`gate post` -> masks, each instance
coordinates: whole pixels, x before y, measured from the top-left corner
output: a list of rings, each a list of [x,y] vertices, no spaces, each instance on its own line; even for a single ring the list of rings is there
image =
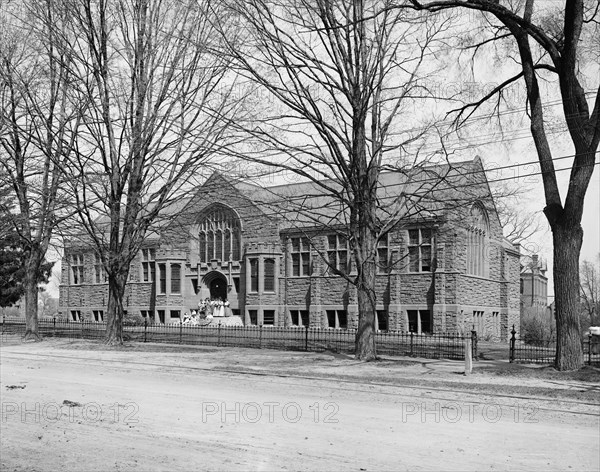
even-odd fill
[[[478,357],[478,337],[476,329],[471,331],[472,351],[472,359],[477,361]]]
[[[516,337],[515,338],[516,333],[515,326],[514,323],[511,332],[511,336],[509,346],[509,362],[513,364],[515,357],[515,347]]]
[[[472,372],[473,350],[472,342],[472,338],[468,336],[465,336],[464,341],[465,342],[464,346],[465,368],[465,375],[470,375]]]
[[[147,333],[148,319],[146,316],[144,319],[144,343],[148,342],[147,341]]]

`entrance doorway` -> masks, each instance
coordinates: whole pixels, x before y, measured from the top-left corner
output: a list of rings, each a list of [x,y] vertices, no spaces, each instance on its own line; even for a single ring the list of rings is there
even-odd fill
[[[210,295],[211,299],[219,299],[223,301],[227,300],[227,280],[223,277],[215,277],[209,284]]]

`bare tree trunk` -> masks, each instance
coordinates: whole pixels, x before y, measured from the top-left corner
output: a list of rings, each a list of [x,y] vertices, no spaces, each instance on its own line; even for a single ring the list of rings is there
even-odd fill
[[[377,358],[375,342],[375,324],[376,302],[375,279],[376,266],[375,262],[374,249],[376,240],[370,228],[360,228],[361,233],[360,238],[362,247],[356,249],[362,253],[362,263],[358,270],[358,275],[356,284],[358,301],[359,317],[358,329],[356,334],[355,345],[355,355],[357,359],[367,361],[373,360]]]
[[[127,276],[114,276],[109,273],[108,281],[109,283],[109,288],[107,312],[107,323],[105,335],[104,344],[111,345],[123,345],[123,301]]]
[[[25,314],[26,330],[22,340],[28,340],[41,341],[42,339],[39,334],[38,317],[38,282],[37,277],[38,271],[33,268],[35,264],[30,262],[27,268],[27,272],[25,282],[25,298],[26,310]]]
[[[554,266],[553,275],[555,295],[556,311],[557,342],[556,369],[563,371],[580,369],[584,362],[581,338],[579,314],[579,271],[578,264],[584,231],[578,223],[561,223],[552,225],[554,253]]]

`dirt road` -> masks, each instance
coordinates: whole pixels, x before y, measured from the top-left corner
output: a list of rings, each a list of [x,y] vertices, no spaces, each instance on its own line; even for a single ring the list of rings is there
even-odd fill
[[[599,406],[588,403],[474,394],[459,390],[362,384],[328,379],[225,372],[214,366],[227,364],[228,349],[201,349],[192,353],[100,351],[87,348],[70,349],[60,344],[3,345],[0,349],[2,415],[0,447],[2,471],[71,471],[326,470],[598,470],[600,466]],[[263,353],[266,362],[276,362],[278,352]],[[303,355],[302,363],[317,362],[318,354]]]

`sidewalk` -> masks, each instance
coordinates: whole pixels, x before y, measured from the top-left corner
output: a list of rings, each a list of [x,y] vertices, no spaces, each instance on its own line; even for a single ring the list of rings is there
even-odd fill
[[[73,357],[75,350],[77,359],[81,362],[88,360],[101,361],[118,366],[120,362],[134,364],[143,369],[159,367],[168,369],[177,368],[216,371],[234,374],[247,374],[263,376],[295,377],[336,380],[366,384],[380,384],[404,386],[424,386],[428,385],[449,386],[467,390],[508,391],[536,395],[563,395],[575,391],[577,397],[597,402],[600,397],[600,369],[587,367],[577,372],[564,373],[555,371],[551,366],[511,364],[503,356],[502,347],[484,344],[480,350],[484,359],[474,361],[472,375],[464,375],[465,361],[384,356],[379,361],[367,362],[356,361],[353,356],[327,351],[322,353],[260,349],[144,343],[133,343],[118,347],[107,346],[91,341],[70,341],[62,339],[47,339],[40,343],[21,343],[17,340],[2,343],[0,357],[11,352],[31,355],[32,360],[42,356]]]

